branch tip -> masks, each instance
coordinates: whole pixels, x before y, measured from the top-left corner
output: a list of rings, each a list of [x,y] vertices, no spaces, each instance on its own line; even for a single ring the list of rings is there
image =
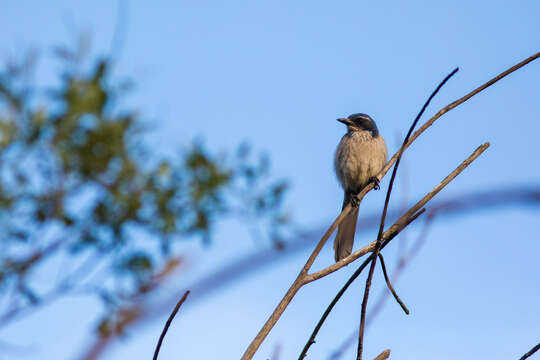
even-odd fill
[[[161,333],[157,344],[155,350],[153,358],[153,360],[157,360],[162,343],[167,332],[174,318],[182,305],[185,301],[190,292],[188,289],[177,303],[175,307],[167,320],[165,325]]]

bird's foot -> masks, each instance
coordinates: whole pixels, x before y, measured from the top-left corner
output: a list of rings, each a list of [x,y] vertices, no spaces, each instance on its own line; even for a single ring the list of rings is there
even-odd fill
[[[358,208],[359,206],[360,201],[358,197],[356,195],[352,195],[354,196],[351,196],[350,202],[352,207],[354,208]]]
[[[379,190],[380,188],[380,182],[378,178],[374,176],[369,179],[370,182],[374,183],[374,187],[372,187],[376,190]]]

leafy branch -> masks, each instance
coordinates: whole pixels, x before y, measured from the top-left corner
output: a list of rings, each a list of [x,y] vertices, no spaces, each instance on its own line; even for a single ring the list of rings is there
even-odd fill
[[[54,51],[62,68],[55,86],[44,91],[28,81],[34,62],[28,59],[7,64],[0,72],[0,225],[3,229],[0,256],[0,299],[3,305],[0,309],[0,326],[5,326],[36,308],[54,301],[69,293],[81,293],[101,298],[106,313],[98,326],[102,336],[108,336],[117,329],[122,315],[118,312],[155,289],[183,260],[181,245],[185,240],[210,242],[217,223],[233,216],[247,227],[257,226],[272,243],[288,230],[288,218],[281,208],[288,183],[270,179],[268,159],[254,154],[245,143],[229,154],[212,152],[200,141],[182,148],[175,156],[165,156],[147,145],[145,139],[150,124],[134,109],[120,105],[130,90],[129,81],[119,80],[114,76],[114,63],[109,59],[89,59],[87,45],[82,41],[75,49],[59,47]],[[45,284],[36,282],[36,273],[60,264],[57,280]]]

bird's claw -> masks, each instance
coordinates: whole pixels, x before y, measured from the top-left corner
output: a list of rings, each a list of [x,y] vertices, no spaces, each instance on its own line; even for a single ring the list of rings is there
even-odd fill
[[[378,178],[374,176],[370,178],[370,183],[371,181],[374,185],[373,189],[378,190],[380,189],[380,182]]]
[[[355,195],[353,195],[350,200],[351,206],[354,208],[358,208],[359,206],[360,201],[358,197]]]

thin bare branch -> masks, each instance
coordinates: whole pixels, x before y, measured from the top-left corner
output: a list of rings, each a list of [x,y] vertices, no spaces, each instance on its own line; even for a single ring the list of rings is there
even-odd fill
[[[155,350],[153,358],[153,360],[157,360],[162,343],[165,336],[172,321],[189,294],[189,289],[178,302],[167,320],[165,325],[161,333],[157,344]]]
[[[524,360],[531,356],[540,349],[540,343],[535,346],[529,351],[520,358],[520,360]]]

